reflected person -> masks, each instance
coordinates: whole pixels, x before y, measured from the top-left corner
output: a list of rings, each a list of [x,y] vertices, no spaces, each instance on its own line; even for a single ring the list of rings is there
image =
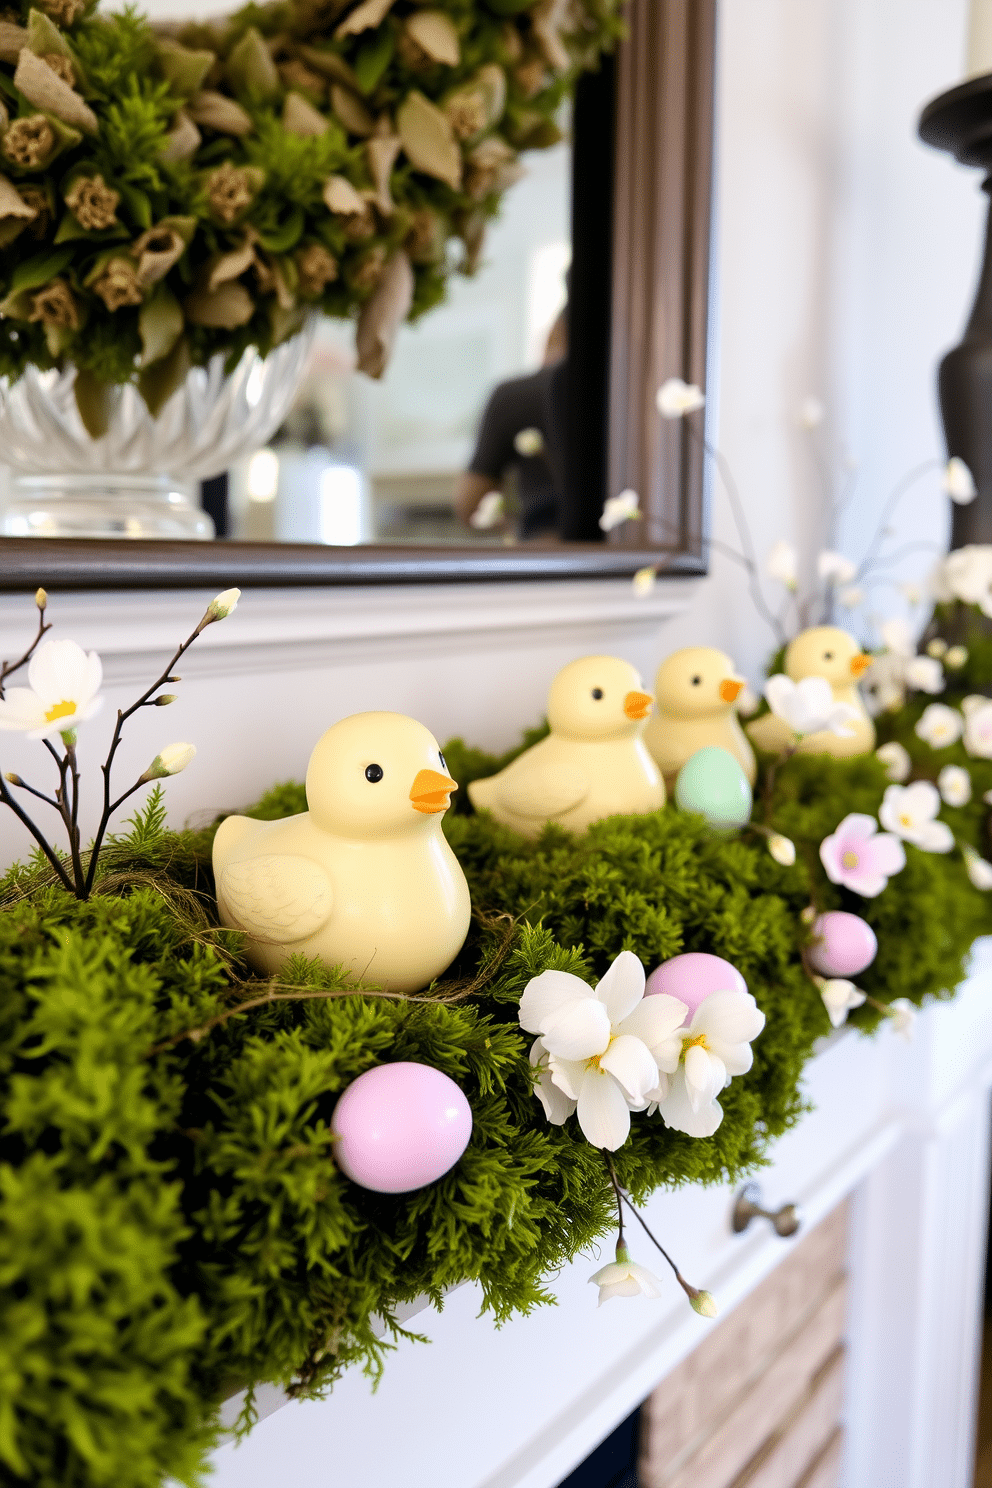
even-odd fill
[[[455,496],[455,509],[460,520],[468,526],[486,494],[501,487],[508,474],[515,473],[518,500],[517,535],[520,539],[538,539],[558,536],[564,487],[564,423],[567,368],[567,322],[564,310],[549,333],[542,367],[536,372],[499,383],[491,394],[481,418],[475,450],[467,470],[459,478]]]

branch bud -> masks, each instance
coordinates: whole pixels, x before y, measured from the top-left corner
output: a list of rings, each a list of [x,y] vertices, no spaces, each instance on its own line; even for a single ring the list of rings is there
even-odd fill
[[[718,1315],[718,1310],[714,1299],[711,1293],[705,1290],[695,1288],[678,1275],[678,1281],[688,1298],[693,1309],[698,1315],[712,1319]]]
[[[174,694],[162,694],[153,700],[155,706],[159,707],[168,705],[175,701],[178,695]]]
[[[204,625],[227,618],[236,607],[241,595],[240,588],[230,588],[217,595],[209,604],[202,624]]]
[[[34,598],[37,608],[43,613],[47,606],[47,593],[43,587],[39,587],[36,591]]]
[[[140,778],[138,783],[146,783],[156,779],[178,774],[188,766],[196,754],[195,746],[185,743],[175,743],[164,748],[155,758]]]
[[[21,777],[14,772],[7,772],[5,775],[5,779],[11,784],[18,786],[24,785]]]

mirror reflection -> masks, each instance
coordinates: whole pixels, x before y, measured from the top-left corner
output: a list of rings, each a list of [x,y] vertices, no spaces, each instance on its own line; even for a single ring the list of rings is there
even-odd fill
[[[501,544],[554,537],[562,487],[562,425],[567,328],[567,281],[570,258],[571,149],[567,142],[524,155],[524,175],[507,193],[500,217],[490,226],[474,276],[452,278],[447,303],[399,332],[389,366],[379,382],[356,371],[352,323],[322,319],[301,393],[277,434],[266,447],[230,468],[226,482],[207,483],[204,497],[222,536],[251,540],[320,543]]]

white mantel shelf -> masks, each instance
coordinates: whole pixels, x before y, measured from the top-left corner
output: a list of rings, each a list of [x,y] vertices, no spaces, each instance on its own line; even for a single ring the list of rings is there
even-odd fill
[[[771,1206],[797,1200],[810,1228],[846,1196],[853,1196],[846,1464],[842,1488],[967,1488],[971,1481],[973,1421],[988,1205],[989,1086],[992,1081],[992,941],[977,946],[972,976],[953,1003],[933,1005],[920,1017],[912,1046],[885,1029],[872,1041],[849,1032],[830,1040],[807,1068],[805,1090],[814,1108],[775,1148],[760,1181]],[[347,1375],[326,1401],[287,1404],[264,1419],[241,1446],[225,1445],[214,1456],[213,1488],[270,1488],[279,1482],[343,1488],[359,1482],[396,1484],[406,1488],[552,1488],[684,1358],[711,1325],[690,1312],[674,1282],[661,1299],[617,1301],[599,1310],[588,1277],[602,1259],[590,1253],[562,1272],[555,1287],[559,1303],[497,1329],[479,1313],[479,1289],[464,1286],[449,1297],[443,1312],[423,1311],[411,1326],[431,1338],[430,1345],[403,1343],[389,1359],[377,1394],[360,1374]],[[782,1259],[788,1245],[762,1223],[736,1238],[729,1231],[731,1189],[694,1189],[654,1196],[648,1218],[693,1281],[713,1291],[726,1314]],[[649,1245],[636,1238],[630,1240],[636,1256],[653,1268]],[[272,1411],[280,1397],[269,1391],[259,1403]]]

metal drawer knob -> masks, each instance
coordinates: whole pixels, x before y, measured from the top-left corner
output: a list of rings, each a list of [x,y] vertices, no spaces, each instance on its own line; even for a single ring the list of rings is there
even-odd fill
[[[771,1211],[761,1206],[761,1186],[753,1182],[745,1185],[736,1198],[732,1213],[732,1229],[735,1234],[743,1233],[754,1218],[764,1218],[770,1221],[779,1236],[786,1238],[796,1234],[802,1223],[801,1212],[797,1205],[790,1203],[783,1205],[778,1211]]]

